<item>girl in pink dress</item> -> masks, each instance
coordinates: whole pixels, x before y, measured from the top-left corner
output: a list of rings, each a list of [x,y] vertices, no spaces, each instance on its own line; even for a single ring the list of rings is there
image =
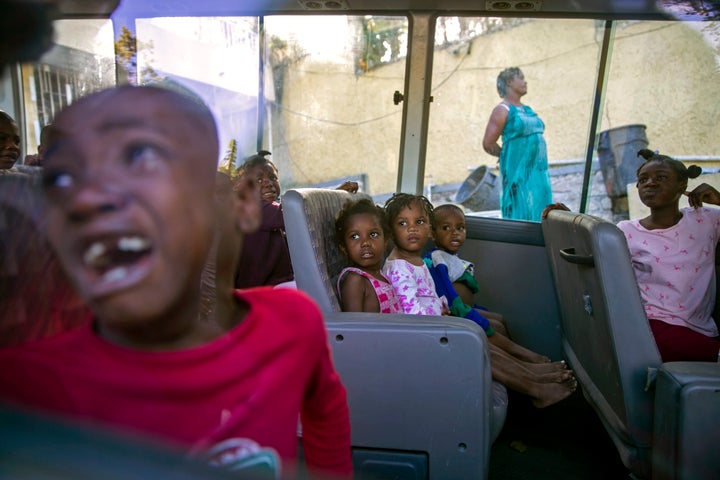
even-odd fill
[[[422,257],[423,250],[432,234],[433,206],[424,196],[400,193],[394,195],[385,204],[386,215],[395,245],[381,270],[394,286],[404,312],[408,314],[431,315],[451,315],[446,298],[438,296],[435,284],[429,269]],[[530,396],[534,406],[542,408],[557,403],[572,394],[577,384],[571,371],[567,369],[564,362],[551,362],[549,358],[531,351],[513,342],[499,333],[489,336],[489,346],[493,379],[516,391]]]
[[[348,200],[338,214],[336,221],[336,239],[341,250],[353,265],[341,271],[338,280],[338,290],[343,311],[354,311],[380,313],[403,313],[393,287],[381,273],[387,242],[387,228],[383,209],[377,206],[370,199]]]
[[[449,315],[450,313],[446,299],[437,295],[434,282],[428,268],[422,258],[423,249],[431,236],[431,218],[433,207],[425,196],[400,193],[392,196],[385,204],[386,216],[395,246],[389,255],[381,271],[394,287],[404,313],[426,315]]]

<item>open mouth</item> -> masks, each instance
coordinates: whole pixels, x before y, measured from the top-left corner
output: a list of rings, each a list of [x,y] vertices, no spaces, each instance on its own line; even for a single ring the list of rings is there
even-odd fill
[[[273,189],[269,189],[271,190],[263,190],[261,196],[262,194],[262,198],[269,201],[273,201],[277,199],[278,195],[276,191]]]
[[[92,274],[94,280],[92,290],[97,294],[129,286],[144,277],[147,272],[147,260],[152,252],[152,243],[148,238],[138,235],[123,235],[93,240],[87,244],[82,253],[82,263]]]
[[[11,165],[15,163],[18,159],[18,156],[6,154],[4,155],[0,155],[0,164],[7,165]]]

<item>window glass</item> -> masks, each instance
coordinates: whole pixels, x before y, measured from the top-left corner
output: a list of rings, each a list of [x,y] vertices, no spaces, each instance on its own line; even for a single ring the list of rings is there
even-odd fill
[[[597,182],[603,184],[612,200],[614,219],[644,217],[648,210],[638,201],[635,187],[636,171],[640,161],[636,155],[637,149],[646,147],[690,164],[698,164],[706,174],[690,183],[691,187],[701,181],[709,183],[719,189],[720,145],[718,141],[718,126],[720,122],[720,38],[720,22],[626,21],[617,23],[601,122],[598,150],[603,174],[595,177]]]
[[[137,18],[132,25],[115,26],[119,33],[119,81],[143,84],[158,84],[197,95],[213,109],[220,131],[222,162],[232,161],[236,166],[260,148],[273,152],[271,158],[278,168],[283,189],[308,185],[337,186],[347,179],[359,181],[363,191],[374,193],[392,192],[396,182],[402,106],[393,105],[392,92],[402,88],[407,41],[407,22],[406,18],[329,16],[271,16],[263,18],[265,35],[260,36],[260,17],[173,17]],[[260,53],[262,45],[264,82],[260,88]],[[123,58],[123,50],[136,48],[136,55],[131,51]],[[264,99],[258,111],[258,97]]]
[[[115,84],[115,70],[112,23],[108,20],[89,20],[63,20],[54,22],[55,34],[54,46],[37,62],[22,65],[22,81],[26,124],[25,153],[36,154],[40,138],[40,129],[50,123],[56,113],[76,99],[90,93]]]
[[[158,85],[197,96],[210,107],[218,124],[221,157],[219,161],[232,160],[235,165],[244,155],[256,151],[258,80],[258,17],[159,17],[136,19],[134,27],[137,40],[137,64],[120,59],[120,76],[142,85]],[[122,25],[121,35],[133,37],[132,26]]]
[[[503,194],[503,185],[497,157],[489,155],[483,148],[483,138],[492,110],[503,100],[498,93],[496,81],[500,72],[509,67],[519,67],[527,82],[527,92],[520,101],[535,111],[545,126],[543,136],[547,146],[552,200],[564,202],[573,210],[579,209],[585,156],[600,47],[602,42],[603,23],[590,20],[570,20],[470,17],[439,17],[437,21],[432,78],[432,94],[425,180],[425,194],[431,194],[434,204],[453,202],[462,203],[468,213],[476,212],[483,215],[501,217],[499,200]],[[518,165],[508,167],[507,183],[528,178],[521,161]]]
[[[374,195],[391,193],[396,188],[402,112],[402,105],[393,105],[393,91],[403,89],[408,25],[406,17],[332,16],[271,16],[265,18],[266,45],[265,68],[266,128],[263,143],[272,153],[272,159],[279,169],[283,191],[289,187],[315,185],[333,187],[348,179],[359,181],[362,190]]]

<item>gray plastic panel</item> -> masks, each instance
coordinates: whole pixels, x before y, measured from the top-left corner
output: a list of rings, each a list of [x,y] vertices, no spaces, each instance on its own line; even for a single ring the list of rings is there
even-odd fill
[[[425,452],[429,455],[429,479],[481,479],[487,477],[489,457],[492,399],[491,376],[486,337],[480,327],[473,323],[451,317],[384,315],[377,321],[377,315],[362,313],[325,314],[335,365],[348,392],[352,426],[352,443],[354,447]]]
[[[393,479],[414,480],[425,480],[428,476],[428,456],[423,453],[399,451],[385,451],[361,449],[353,449],[354,480],[385,480],[389,478]]]
[[[493,407],[491,375],[485,334],[474,322],[454,317],[443,317],[340,312],[336,287],[337,275],[347,263],[334,240],[334,218],[345,202],[354,196],[344,191],[321,189],[289,190],[283,197],[283,209],[289,246],[298,288],[307,292],[320,306],[324,313],[336,367],[347,390],[351,415],[353,447],[377,451],[389,450],[421,453],[429,458],[428,474],[430,479],[466,478],[483,478],[487,476],[491,434],[499,434],[507,409],[507,397]]]
[[[720,456],[717,449],[720,444],[720,429],[718,423],[720,416],[720,363],[690,362],[673,362],[663,364],[659,370],[656,383],[654,444],[653,449],[653,480],[714,480],[720,478]]]
[[[562,316],[562,332],[564,349],[587,398],[596,410],[617,447],[625,465],[639,475],[648,476],[650,469],[650,447],[652,439],[653,393],[645,390],[648,367],[658,367],[661,361],[642,306],[624,235],[614,224],[589,215],[553,210],[542,224],[549,257],[554,273]]]
[[[334,231],[335,216],[345,202],[360,195],[370,198],[362,194],[352,195],[346,191],[326,189],[308,189],[287,190],[282,199],[283,213],[291,258],[296,281],[298,288],[308,293],[318,304],[323,312],[341,311],[336,290],[337,277],[347,262],[335,242]]]

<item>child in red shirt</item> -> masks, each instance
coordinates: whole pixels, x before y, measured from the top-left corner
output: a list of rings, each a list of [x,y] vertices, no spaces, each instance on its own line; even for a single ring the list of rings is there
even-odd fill
[[[201,277],[218,226],[216,201],[217,132],[211,113],[202,105],[179,94],[158,88],[126,86],[102,91],[75,102],[56,117],[50,135],[43,174],[43,192],[48,201],[45,216],[48,237],[73,285],[94,313],[94,322],[60,336],[0,351],[0,400],[145,434],[176,444],[211,462],[236,467],[259,462],[269,469],[292,474],[295,469],[298,418],[302,423],[305,458],[310,470],[351,475],[349,415],[345,391],[333,366],[320,310],[302,293],[291,290],[256,289],[233,293],[230,287],[217,289],[211,319],[202,312]],[[235,232],[246,232],[257,226],[258,198],[250,182],[240,182],[234,204]]]

